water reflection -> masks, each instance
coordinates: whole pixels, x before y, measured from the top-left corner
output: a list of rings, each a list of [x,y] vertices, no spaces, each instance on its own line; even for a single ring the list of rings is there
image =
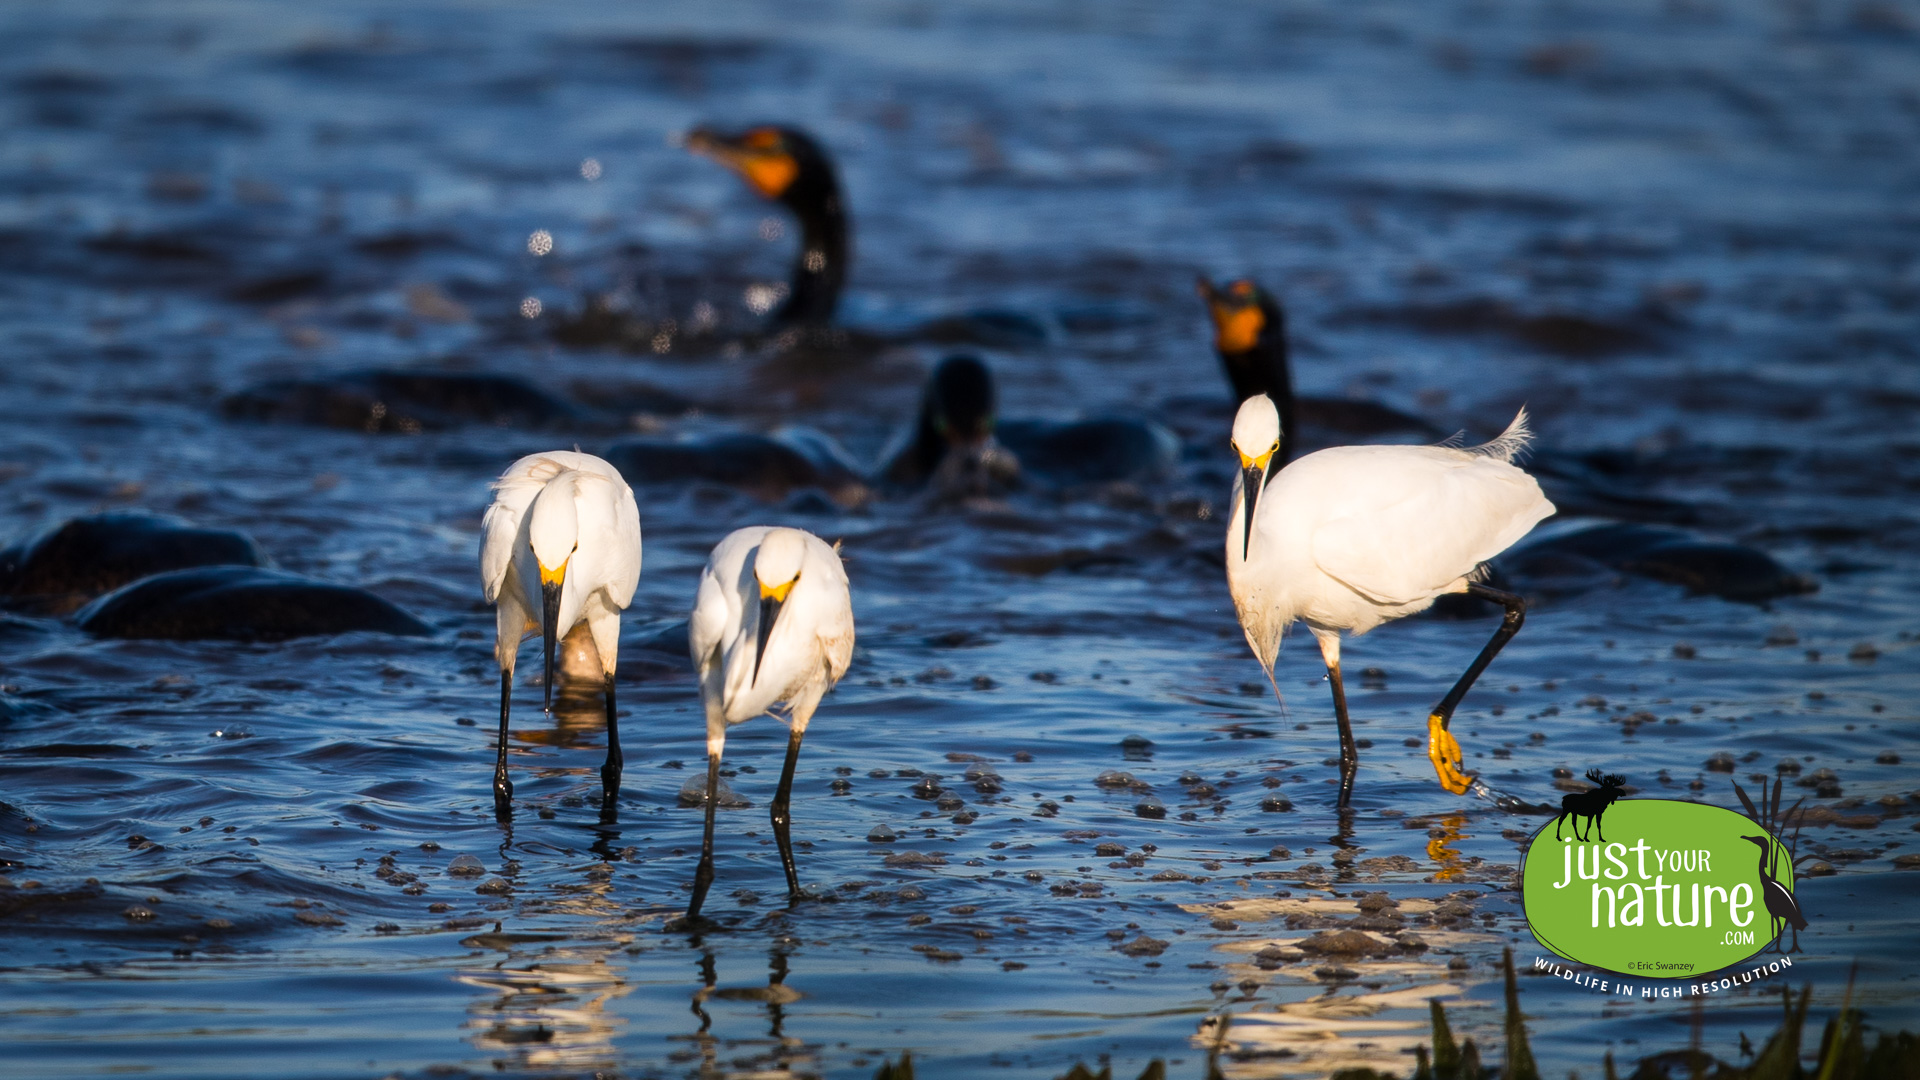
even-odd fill
[[[1427,849],[1428,858],[1436,865],[1435,879],[1447,882],[1465,880],[1468,866],[1459,851],[1451,845],[1468,838],[1462,830],[1467,820],[1463,815],[1450,815],[1440,819],[1437,825],[1430,827]]]
[[[582,943],[559,934],[502,932],[496,923],[495,931],[463,939],[461,945],[505,954],[491,968],[463,968],[455,979],[489,993],[469,1006],[470,1019],[463,1025],[473,1046],[496,1056],[495,1067],[505,1070],[568,1068],[573,1069],[613,1068],[617,1056],[613,1040],[626,1022],[608,1007],[631,991],[623,970],[611,962],[625,941]]]
[[[693,1043],[692,1049],[671,1055],[673,1061],[701,1061],[701,1076],[766,1076],[797,1075],[816,1075],[820,1067],[816,1047],[785,1032],[786,1006],[803,998],[804,994],[786,985],[789,969],[789,947],[783,943],[770,948],[768,978],[765,986],[719,987],[715,953],[702,947],[698,967],[702,987],[692,995],[691,1010],[700,1021],[696,1032],[672,1038]],[[766,1036],[731,1037],[714,1034],[715,1019],[705,1006],[711,1001],[763,1003],[767,1025]],[[721,1053],[730,1055],[722,1068]]]

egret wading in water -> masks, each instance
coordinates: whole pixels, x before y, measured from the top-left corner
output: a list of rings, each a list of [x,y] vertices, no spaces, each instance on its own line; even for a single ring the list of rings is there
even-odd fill
[[[1465,794],[1471,783],[1448,722],[1467,690],[1524,622],[1525,600],[1473,580],[1479,564],[1505,550],[1555,510],[1532,478],[1510,462],[1530,438],[1524,408],[1499,438],[1478,447],[1412,446],[1349,446],[1317,451],[1279,469],[1282,428],[1273,401],[1261,394],[1241,403],[1231,437],[1240,461],[1226,543],[1228,585],[1248,642],[1271,682],[1282,637],[1294,620],[1305,621],[1320,646],[1331,686],[1341,743],[1339,807],[1348,806],[1358,762],[1340,669],[1340,633],[1362,634],[1387,621],[1427,609],[1443,593],[1469,593],[1502,605],[1503,625],[1430,715],[1428,753],[1441,783],[1450,793]]]
[[[814,535],[797,529],[757,526],[736,530],[716,545],[702,574],[689,622],[689,641],[706,715],[708,763],[703,843],[687,919],[697,918],[713,880],[713,844],[719,773],[728,728],[785,705],[790,736],[782,774],[771,807],[771,820],[792,901],[802,895],[790,841],[790,792],[805,729],[824,694],[846,673],[853,652],[854,626],[848,580],[836,551]]]
[[[533,631],[541,635],[544,663],[544,708],[551,713],[556,643],[579,624],[586,623],[603,668],[608,752],[602,769],[603,813],[611,814],[619,790],[623,761],[618,738],[615,685],[620,613],[629,605],[638,583],[641,564],[641,528],[634,496],[619,472],[600,457],[574,451],[550,451],[521,457],[492,486],[496,497],[483,518],[480,564],[486,599],[497,607],[495,656],[502,673],[498,749],[493,788],[497,814],[510,812],[513,786],[508,778],[506,759],[513,673],[522,638]]]

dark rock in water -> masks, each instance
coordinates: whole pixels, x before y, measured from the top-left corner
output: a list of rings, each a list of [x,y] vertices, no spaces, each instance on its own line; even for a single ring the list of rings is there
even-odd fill
[[[432,628],[395,605],[366,590],[254,567],[215,566],[174,571],[151,576],[98,599],[78,614],[79,627],[100,637],[187,640],[277,641],[296,637],[365,631],[412,636],[430,635]]]
[[[377,433],[414,433],[478,423],[507,427],[540,428],[588,420],[588,412],[517,376],[490,373],[366,370],[328,378],[276,380],[236,393],[222,401],[222,412],[230,418],[295,423]]]
[[[1716,595],[1737,601],[1758,602],[1780,596],[1817,592],[1819,584],[1806,575],[1790,573],[1767,553],[1738,544],[1691,539],[1671,541],[1646,548],[1620,564],[1625,571],[1685,586],[1692,591]]]
[[[1536,478],[1561,515],[1568,517],[1600,517],[1629,521],[1687,524],[1698,519],[1698,511],[1689,504],[1649,494],[1623,486],[1578,457],[1549,450],[1528,451],[1525,466]]]
[[[1149,479],[1170,469],[1178,460],[1180,448],[1176,437],[1160,425],[1144,420],[1122,417],[1103,417],[1071,422],[1053,422],[1034,420],[1004,420],[995,427],[994,438],[1017,458],[1023,473],[1060,486]]]
[[[981,309],[960,314],[933,319],[901,336],[908,340],[918,340],[942,344],[970,344],[988,347],[1015,348],[1044,345],[1051,336],[1047,324],[1039,318],[1020,311],[1005,309]]]
[[[1792,573],[1765,552],[1739,544],[1710,540],[1677,528],[1610,521],[1529,542],[1496,560],[1496,565],[1508,578],[1567,581],[1593,575],[1594,568],[1604,568],[1680,584],[1695,592],[1755,603],[1778,597],[1817,591],[1817,583],[1805,575]]]
[[[735,433],[692,439],[634,439],[610,446],[604,456],[633,485],[664,485],[706,482],[738,488],[766,501],[776,501],[799,489],[818,489],[842,507],[859,505],[868,499],[868,489],[848,457],[824,435],[803,429],[785,429],[770,435]]]
[[[152,574],[209,565],[263,566],[266,560],[252,539],[232,530],[198,528],[173,517],[133,512],[112,512],[71,519],[0,551],[0,599],[10,606],[51,614],[68,614],[95,597]]]
[[[1379,324],[1400,325],[1435,334],[1499,334],[1542,350],[1572,356],[1596,356],[1644,350],[1657,346],[1660,339],[1653,321],[1642,312],[1609,319],[1572,312],[1523,312],[1499,300],[1479,298],[1434,305],[1411,304],[1395,308],[1367,308],[1338,313],[1330,320],[1336,324]]]

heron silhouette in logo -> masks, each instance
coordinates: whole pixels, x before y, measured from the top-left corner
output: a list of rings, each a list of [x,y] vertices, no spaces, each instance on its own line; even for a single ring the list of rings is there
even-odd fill
[[[1771,836],[1743,836],[1742,838],[1760,847],[1758,870],[1761,878],[1760,889],[1764,905],[1772,920],[1773,943],[1776,951],[1799,951],[1797,936],[1799,930],[1807,928],[1808,924],[1791,891],[1779,882],[1769,864],[1775,853],[1775,843]],[[1780,941],[1786,925],[1794,930],[1792,949],[1781,949]]]
[[[1598,833],[1599,842],[1605,843],[1601,820],[1605,810],[1625,794],[1625,777],[1613,774],[1603,774],[1599,768],[1591,768],[1585,774],[1588,781],[1599,786],[1590,790],[1564,795],[1562,802],[1562,810],[1555,820],[1556,840],[1561,839],[1560,828],[1562,822],[1571,818],[1577,841],[1586,842],[1590,837],[1580,833],[1580,820],[1587,819],[1590,833]]]

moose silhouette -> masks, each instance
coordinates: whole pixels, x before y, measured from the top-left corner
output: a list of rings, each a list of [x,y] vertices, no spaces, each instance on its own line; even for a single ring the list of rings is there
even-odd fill
[[[1624,794],[1625,780],[1622,776],[1611,774],[1603,775],[1600,769],[1594,767],[1585,773],[1587,781],[1601,786],[1587,791],[1567,794],[1563,797],[1561,813],[1555,818],[1556,840],[1561,839],[1560,823],[1572,817],[1576,839],[1585,842],[1590,838],[1580,833],[1580,819],[1588,820],[1590,832],[1597,832],[1599,841],[1605,843],[1601,822],[1603,813]]]

